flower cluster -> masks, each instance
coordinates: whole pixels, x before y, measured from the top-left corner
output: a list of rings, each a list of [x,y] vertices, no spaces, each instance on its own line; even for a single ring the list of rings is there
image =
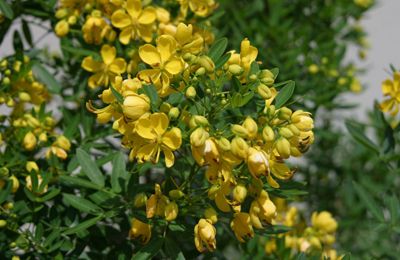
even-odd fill
[[[290,232],[280,235],[275,239],[268,239],[265,245],[265,250],[268,255],[274,254],[277,250],[277,240],[278,239],[283,239],[285,248],[290,249],[292,255],[293,255],[299,252],[303,252],[307,254],[317,253],[321,252],[324,257],[335,260],[341,258],[333,247],[335,240],[335,235],[338,225],[336,221],[329,212],[325,211],[312,213],[310,226],[307,226],[297,208],[293,206],[287,207],[284,202],[281,201],[277,203],[278,205],[278,216],[275,222],[292,228]]]
[[[82,68],[91,74],[87,85],[95,91],[100,91],[99,99],[87,102],[87,109],[96,114],[98,123],[112,122],[112,127],[122,135],[122,146],[130,150],[129,158],[138,164],[151,163],[166,173],[177,164],[190,169],[189,176],[170,176],[175,187],[171,188],[164,181],[162,185],[156,183],[154,194],[138,193],[135,198],[134,205],[136,209],[145,208],[145,220],[134,217],[131,223],[130,237],[146,243],[150,240],[152,229],[159,219],[178,222],[181,207],[185,207],[185,214],[198,219],[198,224],[194,226],[195,246],[199,252],[215,250],[217,233],[214,225],[218,220],[218,211],[230,218],[229,224],[240,243],[254,236],[254,229],[262,229],[273,224],[277,209],[266,189],[280,189],[280,183],[291,179],[295,171],[287,165],[286,160],[292,157],[299,157],[308,150],[314,140],[311,114],[301,110],[293,110],[283,105],[291,96],[281,97],[279,87],[293,92],[294,82],[276,84],[278,69],[261,69],[262,61],[257,61],[258,51],[247,38],[242,41],[239,53],[233,50],[225,52],[226,40],[222,39],[216,41],[205,23],[200,27],[196,20],[210,15],[217,5],[211,0],[179,0],[179,12],[170,13],[165,7],[138,0],[122,1],[99,1],[94,5],[89,1],[62,1],[58,11],[60,20],[55,28],[57,35],[62,36],[67,34],[70,25],[81,26],[84,41],[88,44],[99,45],[99,55],[88,56],[82,60]],[[201,178],[200,172],[204,172],[205,178]],[[199,213],[198,208],[207,209]]]

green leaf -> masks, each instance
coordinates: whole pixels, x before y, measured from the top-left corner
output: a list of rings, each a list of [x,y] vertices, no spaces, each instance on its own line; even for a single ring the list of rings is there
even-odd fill
[[[104,187],[105,183],[105,181],[104,177],[102,173],[99,169],[96,164],[91,158],[89,154],[87,152],[80,148],[78,148],[77,151],[77,158],[79,163],[82,168],[83,173],[89,178],[92,182],[101,187]]]
[[[151,103],[151,106],[153,110],[157,108],[158,108],[158,104],[160,103],[160,99],[159,97],[156,89],[155,86],[151,85],[144,85],[139,91],[139,93],[143,93],[147,95],[150,99]]]
[[[347,129],[354,139],[365,147],[378,154],[379,154],[379,150],[377,146],[367,137],[364,134],[361,128],[357,123],[347,120],[345,123]]]
[[[384,217],[382,211],[376,203],[375,201],[367,192],[362,186],[357,183],[353,181],[353,185],[355,189],[356,192],[360,198],[363,203],[375,218],[382,222],[386,221],[384,219]]]
[[[51,191],[47,193],[42,197],[38,197],[37,196],[36,201],[41,203],[42,202],[48,201],[48,200],[52,199],[58,195],[61,191],[60,189],[55,189],[57,188],[50,190]]]
[[[25,38],[29,45],[32,47],[33,45],[31,32],[28,24],[26,20],[23,19],[22,22],[22,30]]]
[[[32,70],[35,76],[43,83],[44,83],[51,93],[58,94],[59,94],[62,88],[58,81],[57,81],[53,75],[48,72],[46,68],[42,66],[39,62],[34,62],[32,68]]]
[[[307,258],[305,254],[306,253],[301,252],[303,253],[301,253],[296,256],[296,260],[306,260]]]
[[[215,41],[215,42],[210,48],[208,54],[209,57],[216,63],[218,59],[222,56],[227,46],[228,42],[227,38],[222,38]]]
[[[258,61],[253,61],[251,64],[249,74],[249,76],[254,74],[258,74],[260,70],[259,66],[257,62]]]
[[[185,258],[180,248],[174,240],[170,238],[166,238],[164,248],[165,246],[165,251],[170,259],[183,260],[185,260]]]
[[[98,214],[102,212],[101,208],[90,201],[72,194],[63,193],[64,202],[81,211],[82,212],[93,214]]]
[[[104,217],[103,215],[100,215],[85,221],[71,228],[70,228],[63,232],[64,235],[69,235],[74,234],[81,231],[85,230],[90,227],[94,225]]]
[[[63,184],[75,186],[92,189],[99,190],[103,189],[102,188],[102,187],[92,182],[75,176],[71,176],[61,175],[59,178],[59,179]]]
[[[2,204],[5,200],[6,202],[6,200],[8,196],[11,192],[12,188],[13,184],[12,186],[12,181],[10,180],[8,181],[7,182],[6,186],[3,190],[3,187],[0,191],[0,204]]]
[[[113,168],[112,169],[111,178],[111,182],[112,190],[117,193],[118,193],[122,191],[121,184],[123,184],[126,180],[127,174],[125,161],[122,152],[118,152],[115,156],[112,163]]]
[[[10,5],[4,0],[0,0],[0,10],[5,16],[6,17],[11,20],[12,18],[13,20],[14,14],[14,13]]]
[[[123,96],[112,86],[110,86],[112,92],[114,96],[117,100],[119,104],[123,104],[124,100]]]
[[[291,98],[294,92],[295,86],[295,82],[293,81],[289,81],[287,85],[281,89],[275,99],[275,105],[276,109],[278,109],[285,105],[287,101]]]
[[[274,81],[276,79],[279,74],[279,68],[274,68],[270,70],[274,76]]]
[[[140,249],[132,258],[132,259],[139,260],[144,260],[151,259],[155,256],[157,255],[157,254],[160,250],[164,242],[164,240],[158,237],[153,239],[148,244]]]
[[[215,68],[216,70],[222,67],[223,67],[223,64],[224,66],[226,62],[230,59],[231,55],[231,53],[225,53],[222,57],[218,58],[218,59],[215,63]]]

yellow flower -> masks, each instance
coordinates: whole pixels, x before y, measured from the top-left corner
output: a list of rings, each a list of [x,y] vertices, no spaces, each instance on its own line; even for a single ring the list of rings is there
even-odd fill
[[[374,0],[354,0],[354,3],[359,6],[363,8],[367,8],[372,5],[373,1]]]
[[[311,116],[311,113],[303,111],[304,110],[296,110],[291,116],[291,120],[294,126],[295,126],[301,131],[309,131],[313,129],[314,127],[313,120]]]
[[[142,244],[144,244],[148,243],[151,237],[151,226],[148,224],[144,223],[139,220],[135,218],[134,217],[131,221],[131,228],[129,232],[129,235],[130,239],[138,239],[140,240]]]
[[[152,218],[155,216],[166,216],[165,213],[165,209],[167,205],[168,203],[169,205],[169,200],[166,196],[162,194],[160,185],[159,184],[155,184],[155,193],[150,196],[146,203],[146,217],[148,218]]]
[[[142,5],[141,0],[127,0],[126,5],[124,9],[120,9],[114,12],[111,17],[112,25],[122,30],[119,36],[120,43],[127,45],[132,40],[138,39],[140,38],[147,42],[151,42],[153,29],[152,31],[153,24],[156,19],[156,10],[152,7],[147,7],[142,10]]]
[[[210,220],[204,219],[200,219],[198,223],[195,227],[194,229],[195,241],[195,245],[198,251],[202,253],[206,251],[207,250],[213,252],[216,248],[216,229],[212,224]]]
[[[166,205],[164,214],[167,221],[171,221],[175,220],[178,215],[179,209],[176,203],[177,202],[170,202],[170,203]]]
[[[236,64],[241,66],[244,70],[244,72],[241,79],[243,83],[244,80],[250,70],[251,63],[256,60],[258,53],[258,49],[253,46],[251,46],[250,41],[246,38],[242,40],[241,45],[241,50],[239,54],[234,51],[231,52],[231,56],[227,64],[229,65]]]
[[[327,233],[331,233],[336,231],[338,225],[336,221],[332,216],[330,212],[324,211],[323,211],[319,213],[315,212],[313,213],[311,219],[312,225],[315,229],[323,231]]]
[[[112,38],[113,34],[115,37],[115,33],[107,23],[105,19],[101,17],[101,13],[97,10],[95,10],[87,18],[84,25],[82,27],[83,39],[84,39],[86,43],[91,44],[100,45],[104,37]]]
[[[64,19],[58,22],[57,23],[54,30],[55,30],[56,35],[59,37],[63,37],[67,35],[69,31],[69,26],[68,22]]]
[[[182,55],[186,53],[195,54],[202,52],[204,40],[201,36],[197,34],[193,34],[193,27],[191,24],[187,25],[183,23],[179,23],[176,29],[176,31],[174,35],[173,35],[177,42],[178,52]]]
[[[252,238],[254,235],[254,231],[251,223],[251,219],[249,214],[247,213],[239,212],[234,215],[234,219],[232,220],[230,225],[235,234],[236,238],[241,242],[244,243],[246,238]]]
[[[262,223],[262,221],[267,222],[265,223],[271,224],[273,219],[277,216],[276,207],[274,204],[269,198],[268,194],[266,191],[262,190],[256,200],[255,200],[251,203],[250,210],[250,215],[253,226],[259,229],[263,228]]]
[[[138,149],[136,156],[139,161],[150,161],[157,163],[159,159],[160,154],[161,150],[165,156],[165,162],[167,167],[171,167],[174,163],[174,156],[173,151],[177,150],[181,145],[182,141],[181,134],[181,129],[174,127],[167,131],[169,124],[169,120],[167,115],[163,113],[156,113],[147,117],[139,119],[136,126],[136,131],[139,137],[145,141],[143,145]]]
[[[82,62],[82,68],[86,70],[95,74],[90,77],[88,83],[89,87],[93,88],[97,87],[102,86],[108,87],[109,83],[114,81],[115,77],[125,72],[126,68],[126,61],[122,58],[116,58],[116,48],[112,46],[108,45],[102,45],[101,52],[102,62],[95,61],[91,56],[85,58]]]
[[[269,168],[268,155],[265,151],[251,147],[251,148],[248,149],[248,155],[247,160],[248,168],[250,172],[254,178],[259,178],[262,176],[267,176],[269,173]]]
[[[194,13],[198,16],[203,17],[205,17],[209,15],[217,6],[217,4],[213,1],[215,0],[178,0],[181,6],[181,16],[186,17],[188,9],[189,8]]]
[[[384,112],[390,112],[391,115],[394,116],[399,112],[400,106],[400,72],[395,72],[394,75],[393,80],[388,79],[386,80],[382,83],[382,91],[385,97],[389,97],[387,99],[383,101],[380,105],[381,110]]]
[[[157,88],[159,95],[163,97],[171,93],[173,91],[170,87],[170,81],[172,77],[180,73],[184,69],[184,64],[181,58],[179,58],[175,55],[176,47],[176,40],[172,36],[168,35],[161,35],[157,40],[157,47],[150,44],[145,44],[139,48],[139,56],[144,62],[153,68],[140,71],[138,75],[139,78],[149,83],[153,83]]]

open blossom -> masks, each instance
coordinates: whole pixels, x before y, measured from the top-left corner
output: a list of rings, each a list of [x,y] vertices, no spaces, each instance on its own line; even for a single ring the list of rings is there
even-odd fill
[[[126,45],[132,40],[138,39],[142,39],[147,42],[150,42],[152,39],[152,26],[156,19],[156,13],[155,8],[151,7],[142,8],[142,0],[127,0],[126,5],[124,9],[120,9],[116,11],[112,14],[111,19],[113,25],[121,30],[119,37],[120,42]]]
[[[206,250],[210,251],[214,251],[216,248],[216,229],[212,224],[210,220],[206,219],[200,219],[198,223],[195,227],[194,229],[195,239],[195,245],[198,251],[201,252],[205,252]]]
[[[88,82],[89,87],[94,88],[102,86],[108,87],[109,83],[114,81],[115,77],[125,72],[126,68],[126,61],[122,58],[116,58],[116,48],[112,46],[108,45],[102,45],[101,52],[102,62],[96,61],[90,56],[85,58],[82,62],[82,67],[87,71],[94,73],[89,79]]]

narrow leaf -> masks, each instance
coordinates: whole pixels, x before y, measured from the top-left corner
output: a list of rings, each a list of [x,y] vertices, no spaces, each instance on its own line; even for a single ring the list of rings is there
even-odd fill
[[[64,201],[65,203],[70,205],[75,208],[81,211],[82,212],[93,214],[97,214],[101,212],[102,211],[101,208],[90,201],[83,198],[75,195],[69,194],[64,193],[63,195]]]
[[[83,230],[85,230],[90,227],[94,225],[104,217],[101,215],[100,215],[85,221],[71,228],[70,228],[63,232],[64,235],[69,235],[74,234]]]
[[[353,182],[353,187],[354,185],[355,190],[363,203],[375,218],[377,218],[379,221],[384,222],[384,217],[382,213],[382,211],[376,203],[375,201],[367,192],[362,186],[355,182]]]
[[[6,17],[11,20],[12,18],[13,20],[14,15],[13,11],[10,5],[4,0],[0,0],[0,10],[5,16]]]
[[[366,137],[361,129],[357,126],[355,122],[352,122],[347,120],[345,124],[347,129],[354,139],[365,147],[373,151],[378,154],[379,154],[379,150],[375,144],[367,137]]]
[[[214,62],[215,63],[223,54],[227,46],[228,42],[229,41],[225,38],[221,38],[216,41],[215,42],[210,48],[208,54],[208,55]]]
[[[111,180],[112,190],[117,193],[121,192],[121,182],[122,182],[126,181],[126,175],[125,161],[122,153],[118,152],[115,156],[112,163],[113,168],[112,169]]]
[[[281,89],[275,99],[275,105],[276,109],[278,109],[285,105],[287,101],[291,98],[294,92],[295,87],[295,83],[294,81],[290,81],[286,86]]]
[[[164,240],[160,238],[156,238],[152,240],[151,239],[150,243],[140,249],[133,257],[133,259],[138,260],[143,260],[152,259],[160,250],[164,242]]]
[[[58,81],[55,78],[51,73],[49,73],[47,69],[38,62],[34,62],[33,65],[32,69],[35,76],[43,83],[44,83],[51,93],[59,94],[62,88]]]
[[[105,181],[104,177],[102,173],[99,169],[94,161],[92,160],[90,156],[87,152],[80,148],[78,148],[77,151],[77,158],[79,163],[82,168],[83,173],[94,183],[101,187],[104,187]]]
[[[75,176],[71,176],[61,175],[59,179],[61,182],[61,183],[74,186],[92,189],[99,190],[101,190],[101,187],[98,185],[92,182]]]

